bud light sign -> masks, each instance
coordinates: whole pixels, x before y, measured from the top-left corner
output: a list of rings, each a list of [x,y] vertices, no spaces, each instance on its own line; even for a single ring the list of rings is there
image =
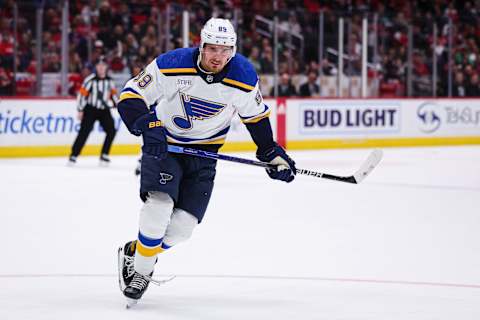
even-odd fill
[[[339,103],[325,102],[317,102],[313,103],[301,103],[299,106],[300,117],[301,121],[300,126],[300,133],[320,134],[325,133],[347,134],[364,133],[395,133],[400,131],[400,108],[399,104],[393,103],[381,103],[375,102],[371,103],[359,102],[345,102]]]

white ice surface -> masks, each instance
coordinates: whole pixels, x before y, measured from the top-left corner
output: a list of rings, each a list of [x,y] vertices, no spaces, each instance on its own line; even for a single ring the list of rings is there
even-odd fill
[[[139,304],[132,310],[127,310],[116,280],[116,248],[128,240],[136,237],[138,213],[141,203],[138,197],[138,179],[133,175],[136,157],[114,157],[110,168],[100,168],[96,157],[80,157],[75,168],[66,167],[64,158],[26,159],[1,159],[0,167],[0,319],[257,319],[449,319],[480,319],[480,147],[451,147],[447,148],[424,148],[384,149],[384,158],[377,169],[358,186],[300,175],[292,184],[270,181],[262,169],[234,163],[219,162],[215,189],[205,219],[189,241],[161,255],[155,272],[158,278],[174,274],[177,278],[161,287],[151,286]],[[366,149],[352,150],[304,151],[290,152],[299,167],[341,175],[353,173],[370,152]],[[238,156],[253,158],[252,153],[239,153]]]

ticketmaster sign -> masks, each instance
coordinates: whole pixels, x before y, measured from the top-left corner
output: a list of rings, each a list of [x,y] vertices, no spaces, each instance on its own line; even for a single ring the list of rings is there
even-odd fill
[[[61,145],[70,146],[73,142],[80,127],[80,123],[77,118],[76,103],[74,99],[0,99],[0,147],[36,146]],[[112,113],[117,131],[115,140],[117,143],[130,144],[138,144],[139,139],[129,134],[126,128],[122,123],[117,111],[113,108]],[[103,131],[97,122],[88,140],[88,144],[99,144],[103,143],[104,136]]]

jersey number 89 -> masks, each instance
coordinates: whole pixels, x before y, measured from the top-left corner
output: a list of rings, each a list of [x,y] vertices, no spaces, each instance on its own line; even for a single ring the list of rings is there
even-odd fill
[[[138,74],[134,79],[134,82],[137,82],[137,84],[139,87],[139,88],[143,89],[149,85],[152,81],[152,76],[149,74],[145,74],[145,70],[144,70]]]

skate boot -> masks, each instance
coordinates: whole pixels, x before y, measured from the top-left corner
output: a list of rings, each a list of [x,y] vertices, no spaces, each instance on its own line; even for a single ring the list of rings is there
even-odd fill
[[[151,282],[159,286],[172,280],[176,277],[172,275],[168,278],[161,280],[152,279],[153,271],[147,276],[141,275],[134,270],[134,260],[136,249],[137,240],[127,242],[123,247],[118,248],[118,273],[120,289],[127,299],[127,308],[134,306],[142,296],[146,290],[150,282]],[[155,263],[159,260],[157,256]]]
[[[77,157],[75,156],[70,156],[67,163],[67,166],[71,166],[70,167],[75,165],[77,160]]]
[[[136,169],[135,167],[135,172],[134,172],[136,176],[139,176],[141,172],[141,159],[139,159],[138,162]]]
[[[123,292],[127,300],[127,308],[131,307],[131,306],[135,305],[145,292],[150,282],[153,271],[149,276],[145,276],[135,271],[133,278]]]
[[[110,163],[111,161],[108,155],[106,154],[102,154],[99,159],[100,161],[99,165],[102,167],[107,167]]]
[[[124,247],[120,247],[118,250],[118,268],[119,282],[120,290],[123,292],[128,285],[129,285],[133,278],[135,273],[134,268],[134,257],[136,249],[136,240],[130,241],[125,244]]]

